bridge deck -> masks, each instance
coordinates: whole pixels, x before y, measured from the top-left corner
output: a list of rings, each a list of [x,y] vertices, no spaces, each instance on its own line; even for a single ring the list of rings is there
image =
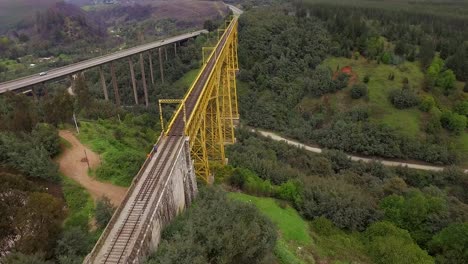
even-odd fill
[[[184,139],[184,116],[182,112],[179,112],[167,136],[162,137],[159,142],[158,152],[152,157],[139,180],[133,184],[136,185],[134,189],[126,203],[121,205],[124,207],[117,217],[114,225],[107,228],[111,228],[98,253],[94,263],[127,263],[127,259],[130,255],[138,238],[143,231],[145,222],[153,212],[152,208],[158,205],[163,190],[180,149],[182,148]],[[186,110],[187,118],[190,117],[216,63],[217,56],[212,56],[194,87],[188,96],[186,102]],[[224,38],[220,40],[218,47],[215,52],[219,55],[222,50],[229,34],[224,34]],[[229,33],[233,29],[232,24],[228,29]]]
[[[95,58],[58,68],[50,70],[47,75],[41,76],[37,74],[14,80],[0,83],[0,94],[8,91],[12,91],[25,88],[34,85],[59,78],[101,65],[120,59],[124,58],[150,50],[187,39],[195,37],[203,33],[207,33],[206,29],[184,34],[143,45]]]
[[[152,156],[150,161],[140,180],[135,184],[137,185],[118,217],[117,221],[108,236],[101,251],[98,255],[95,263],[125,263],[133,248],[137,238],[142,230],[145,220],[149,218],[152,211],[150,208],[156,206],[160,201],[161,195],[177,156],[183,145],[184,137],[173,136],[162,138],[160,142],[159,151]]]

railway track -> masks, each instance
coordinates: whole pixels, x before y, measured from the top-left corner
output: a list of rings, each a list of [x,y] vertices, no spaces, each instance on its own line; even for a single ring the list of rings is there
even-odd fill
[[[142,178],[141,186],[135,190],[138,194],[128,202],[132,202],[128,209],[124,209],[121,214],[126,214],[118,230],[114,235],[106,252],[103,256],[101,263],[127,263],[128,258],[131,253],[131,244],[136,243],[143,224],[147,217],[146,212],[150,204],[153,195],[159,196],[162,190],[157,188],[165,171],[172,162],[171,157],[173,157],[174,151],[178,149],[178,143],[184,135],[185,124],[184,123],[184,116],[181,111],[176,117],[174,124],[168,134],[160,141],[160,145],[153,164],[146,176]],[[217,56],[212,56],[206,67],[186,101],[186,113],[188,117],[192,114],[193,110],[214,67],[216,62]],[[215,51],[218,55],[223,48],[229,34],[225,34],[225,36]],[[227,29],[232,31],[232,26]]]
[[[133,242],[132,239],[138,235],[135,232],[137,227],[143,220],[142,218],[147,207],[148,207],[150,199],[169,160],[173,153],[178,137],[168,137],[160,148],[160,155],[156,159],[155,164],[146,178],[143,183],[127,214],[127,216],[120,228],[115,239],[114,237],[111,246],[108,251],[104,256],[103,263],[120,263],[124,262],[127,256],[126,255],[129,243]]]

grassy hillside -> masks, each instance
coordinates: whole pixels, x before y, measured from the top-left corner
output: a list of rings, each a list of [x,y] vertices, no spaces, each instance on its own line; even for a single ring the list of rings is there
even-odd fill
[[[272,198],[258,197],[240,193],[229,193],[231,198],[253,204],[275,224],[278,230],[279,236],[275,250],[275,254],[280,264],[324,263],[353,263],[357,261],[359,263],[371,263],[364,251],[364,247],[359,237],[359,233],[346,233],[332,226],[329,234],[325,234],[318,232],[322,227],[319,221],[309,222],[303,219],[296,210],[283,201],[276,200]]]
[[[404,79],[408,80],[410,89],[416,91],[417,95],[421,97],[430,96],[434,97],[438,109],[441,110],[453,108],[456,97],[462,94],[464,83],[460,82],[456,84],[458,91],[447,97],[436,90],[429,92],[423,91],[424,75],[418,62],[405,62],[397,66],[378,63],[375,61],[369,61],[361,56],[358,60],[354,59],[331,57],[325,60],[322,64],[333,70],[340,69],[346,66],[350,66],[356,75],[358,80],[362,81],[365,75],[369,76],[368,89],[368,94],[367,98],[355,100],[350,97],[351,86],[336,93],[327,95],[326,98],[331,105],[330,107],[336,111],[343,112],[354,107],[363,107],[369,110],[370,118],[371,122],[388,125],[404,135],[415,139],[427,137],[425,130],[427,121],[430,117],[431,113],[427,113],[419,110],[418,108],[398,109],[393,106],[388,98],[392,90],[400,88]],[[444,133],[440,136],[447,138],[460,152],[464,156],[463,160],[467,160],[468,154],[468,134],[466,131],[458,135]],[[309,111],[313,111],[317,105],[323,102],[324,98],[315,98],[305,97],[300,104],[300,107]],[[389,74],[394,74],[395,80],[389,80],[388,78]]]

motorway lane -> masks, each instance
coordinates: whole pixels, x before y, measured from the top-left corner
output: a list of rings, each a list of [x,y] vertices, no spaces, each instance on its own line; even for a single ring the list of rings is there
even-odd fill
[[[51,70],[44,76],[39,76],[39,74],[33,75],[26,77],[2,83],[0,83],[0,94],[8,91],[12,91],[59,78],[67,76],[75,73],[120,59],[144,52],[146,51],[194,37],[207,32],[206,30],[202,30],[180,35],[163,40],[154,42],[106,55],[92,59],[80,62],[59,68]]]

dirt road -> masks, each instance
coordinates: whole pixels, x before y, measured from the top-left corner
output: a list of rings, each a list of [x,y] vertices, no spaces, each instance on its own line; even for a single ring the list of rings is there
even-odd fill
[[[352,161],[360,161],[367,162],[376,161],[380,162],[384,165],[389,166],[401,166],[416,169],[432,171],[441,171],[445,167],[406,162],[393,161],[389,160],[379,159],[366,158],[352,155],[348,155]],[[256,132],[263,136],[271,138],[273,140],[286,142],[287,144],[295,146],[316,153],[322,153],[322,148],[312,147],[293,140],[287,139],[275,133],[257,129],[252,129],[253,132]],[[464,169],[465,173],[468,173],[468,169]]]
[[[88,166],[85,157],[85,150],[87,155],[90,167],[93,169],[100,165],[100,159],[99,155],[93,152],[88,148],[80,143],[79,141],[72,132],[65,130],[60,130],[59,135],[71,144],[71,147],[65,148],[62,154],[57,159],[60,167],[60,171],[66,176],[74,180],[87,190],[95,201],[102,196],[108,197],[115,206],[119,206],[123,199],[127,190],[126,188],[113,185],[113,184],[101,182],[96,180],[88,175]]]

